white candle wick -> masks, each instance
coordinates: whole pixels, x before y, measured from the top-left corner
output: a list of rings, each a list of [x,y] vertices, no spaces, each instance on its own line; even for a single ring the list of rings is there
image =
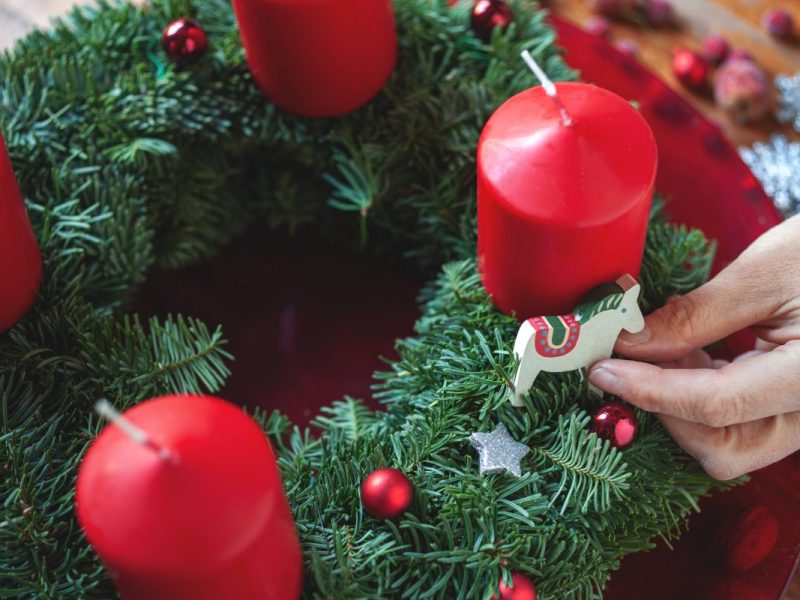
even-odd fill
[[[102,417],[108,420],[118,427],[134,442],[147,447],[156,452],[160,458],[171,463],[177,463],[176,456],[167,449],[156,442],[142,429],[137,426],[125,417],[106,399],[100,399],[95,404],[95,411]]]
[[[562,121],[564,125],[569,127],[573,124],[573,120],[567,111],[557,93],[556,87],[543,70],[534,59],[527,49],[522,51],[521,56],[524,61],[540,82],[547,96],[551,98],[559,110]]]

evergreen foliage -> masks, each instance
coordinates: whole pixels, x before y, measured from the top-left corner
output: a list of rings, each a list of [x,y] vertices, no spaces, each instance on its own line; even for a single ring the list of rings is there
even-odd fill
[[[109,598],[114,590],[72,518],[76,465],[100,426],[90,407],[103,396],[122,409],[162,392],[216,392],[230,372],[222,332],[183,315],[142,322],[124,312],[151,267],[176,268],[211,255],[257,217],[299,234],[313,227],[344,244],[365,244],[371,252],[403,252],[425,269],[441,269],[438,278],[421,293],[424,310],[414,337],[397,342],[400,356],[378,380],[376,391],[388,410],[375,413],[353,398],[334,403],[317,418],[320,436],[296,429],[281,414],[256,415],[276,445],[307,561],[306,595],[315,598],[488,598],[510,568],[531,574],[544,599],[595,598],[623,555],[652,546],[651,538],[676,536],[697,498],[715,485],[685,456],[650,415],[642,414],[638,442],[621,453],[585,430],[592,405],[578,374],[543,374],[523,409],[512,408],[506,398],[513,370],[514,321],[496,311],[480,286],[475,264],[474,149],[483,122],[502,101],[533,82],[517,56],[527,47],[556,81],[573,77],[558,55],[553,33],[527,2],[515,3],[516,23],[485,46],[469,30],[466,6],[448,10],[446,0],[396,0],[401,48],[396,74],[376,99],[355,113],[335,120],[298,119],[277,110],[260,96],[247,71],[230,5],[224,0],[196,0],[191,11],[209,31],[210,50],[199,63],[183,71],[166,62],[159,45],[161,28],[186,12],[186,3],[177,0],[140,7],[114,3],[79,9],[49,32],[34,32],[0,59],[0,122],[45,260],[44,282],[32,311],[0,339],[2,507],[0,517],[0,596],[18,598]],[[701,233],[670,225],[656,216],[650,230],[642,280],[647,307],[699,284],[707,274],[711,250]],[[413,510],[396,522],[376,521],[361,510],[357,486],[366,473],[384,464],[402,468],[418,490]],[[468,437],[472,431],[489,431],[498,419],[533,452],[523,461],[524,477],[479,476]]]

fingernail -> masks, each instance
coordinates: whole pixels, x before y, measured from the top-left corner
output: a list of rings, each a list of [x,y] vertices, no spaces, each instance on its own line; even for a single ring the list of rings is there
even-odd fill
[[[607,366],[598,366],[591,370],[589,374],[590,382],[597,387],[607,392],[615,395],[619,395],[620,385],[620,381],[616,374],[614,374]]]
[[[637,333],[630,333],[622,331],[617,341],[621,344],[630,346],[642,344],[648,342],[651,338],[651,330],[646,326],[643,330]]]

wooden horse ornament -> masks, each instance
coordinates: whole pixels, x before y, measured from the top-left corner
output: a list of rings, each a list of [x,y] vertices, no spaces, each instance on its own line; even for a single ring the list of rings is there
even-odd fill
[[[513,384],[512,401],[513,406],[523,406],[523,396],[528,393],[540,372],[561,372],[588,368],[597,361],[611,357],[616,339],[622,329],[635,334],[644,328],[644,319],[638,304],[641,286],[631,275],[624,275],[613,284],[602,286],[596,291],[601,296],[592,298],[579,305],[572,313],[561,316],[540,316],[529,319],[521,325],[515,341],[514,352],[520,362]]]

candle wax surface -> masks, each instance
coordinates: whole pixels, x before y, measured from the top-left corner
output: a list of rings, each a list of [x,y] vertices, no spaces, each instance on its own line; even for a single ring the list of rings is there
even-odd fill
[[[282,487],[272,449],[257,424],[235,405],[208,396],[169,396],[144,402],[127,411],[124,416],[177,457],[176,465],[164,460],[152,449],[133,441],[114,424],[107,425],[94,442],[80,467],[76,501],[79,518],[90,541],[109,566],[124,571],[167,575],[180,579],[181,574],[210,573],[232,561],[251,544],[281,501]]]
[[[583,83],[556,83],[558,97],[572,120],[567,126],[555,101],[540,87],[528,89],[507,100],[489,119],[480,137],[477,154],[478,264],[487,291],[500,310],[521,319],[542,315],[568,314],[589,290],[627,274],[637,278],[641,265],[657,166],[657,152],[654,136],[645,120],[628,101],[602,88]]]
[[[511,209],[552,225],[599,225],[616,219],[653,189],[657,152],[653,135],[643,117],[624,99],[604,89],[581,83],[557,83],[558,95],[574,123],[570,126],[563,125],[558,107],[541,87],[531,88],[511,98],[496,111],[485,126],[479,146],[480,177]]]

